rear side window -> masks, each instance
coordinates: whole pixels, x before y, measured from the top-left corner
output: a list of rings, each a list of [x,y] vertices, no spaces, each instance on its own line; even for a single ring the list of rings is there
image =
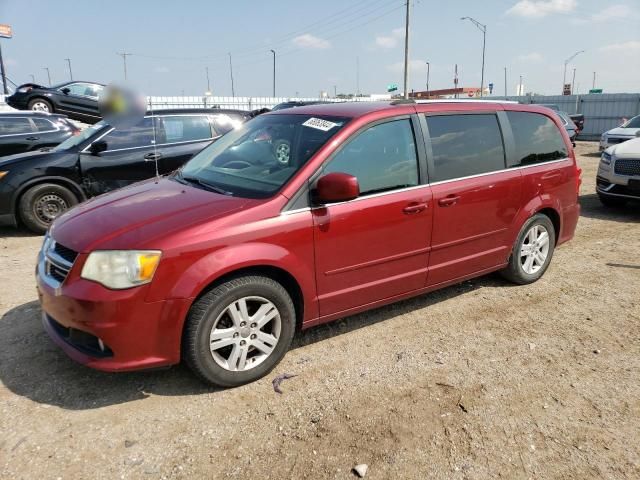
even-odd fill
[[[371,127],[359,134],[340,151],[336,155],[324,169],[324,173],[341,172],[355,176],[359,183],[361,195],[369,194],[418,185],[418,165],[414,135],[410,120],[404,119],[381,124]]]
[[[48,120],[40,118],[33,118],[33,120],[39,132],[44,132],[48,131],[57,130],[57,128],[53,123]]]
[[[116,150],[129,148],[149,146],[153,145],[154,139],[154,135],[150,118],[146,117],[142,122],[134,126],[121,129],[116,129],[106,135],[103,139],[107,144],[107,150]]]
[[[556,124],[548,117],[539,113],[507,111],[507,116],[511,126],[515,142],[516,157],[514,166],[524,166],[566,158],[569,154],[563,138]]]
[[[170,116],[162,117],[163,134],[162,143],[173,143],[202,140],[212,138],[212,133],[210,124],[207,116],[202,115],[200,116]],[[160,138],[157,142],[160,143]]]
[[[505,157],[502,137],[497,118],[495,114],[461,114],[455,115],[426,116],[432,150],[433,164],[429,179],[433,182],[449,180],[501,170],[505,168]]]
[[[32,127],[30,122],[28,118],[0,118],[0,135],[20,134],[32,132]]]

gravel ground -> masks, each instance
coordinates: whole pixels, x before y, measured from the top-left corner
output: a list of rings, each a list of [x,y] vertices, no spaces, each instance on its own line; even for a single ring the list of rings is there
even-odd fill
[[[269,377],[232,391],[204,387],[183,367],[149,373],[103,374],[72,363],[48,338],[41,328],[33,274],[34,260],[42,238],[10,229],[0,230],[0,471],[4,479],[159,478],[354,478],[351,468],[358,463],[369,464],[368,478],[511,478],[640,478],[640,210],[637,203],[617,212],[603,208],[593,193],[598,156],[595,142],[577,145],[583,170],[582,213],[575,239],[558,250],[546,275],[534,285],[515,287],[492,275],[314,329],[297,336],[295,347]],[[273,393],[271,379],[284,372],[298,375],[282,383],[283,394]]]

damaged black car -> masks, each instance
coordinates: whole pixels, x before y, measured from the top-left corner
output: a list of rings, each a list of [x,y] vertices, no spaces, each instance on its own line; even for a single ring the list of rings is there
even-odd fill
[[[89,198],[139,181],[173,172],[216,139],[259,113],[239,110],[189,108],[148,112],[138,125],[125,128],[114,128],[104,121],[99,122],[52,148],[30,153],[9,156],[0,158],[0,225],[22,225],[37,233],[44,233],[55,218],[73,206]]]

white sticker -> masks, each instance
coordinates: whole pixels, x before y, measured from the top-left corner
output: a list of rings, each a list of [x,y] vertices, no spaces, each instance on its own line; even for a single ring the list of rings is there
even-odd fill
[[[338,125],[338,124],[325,120],[317,118],[311,117],[301,125],[321,130],[325,132]]]

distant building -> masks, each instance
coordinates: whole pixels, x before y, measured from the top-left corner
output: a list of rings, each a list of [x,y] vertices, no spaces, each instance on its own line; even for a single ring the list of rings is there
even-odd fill
[[[421,99],[436,99],[455,98],[478,97],[480,96],[480,87],[460,87],[458,88],[442,89],[438,90],[420,91],[411,92],[409,95],[410,98]],[[488,89],[485,88],[485,95],[488,95]]]

